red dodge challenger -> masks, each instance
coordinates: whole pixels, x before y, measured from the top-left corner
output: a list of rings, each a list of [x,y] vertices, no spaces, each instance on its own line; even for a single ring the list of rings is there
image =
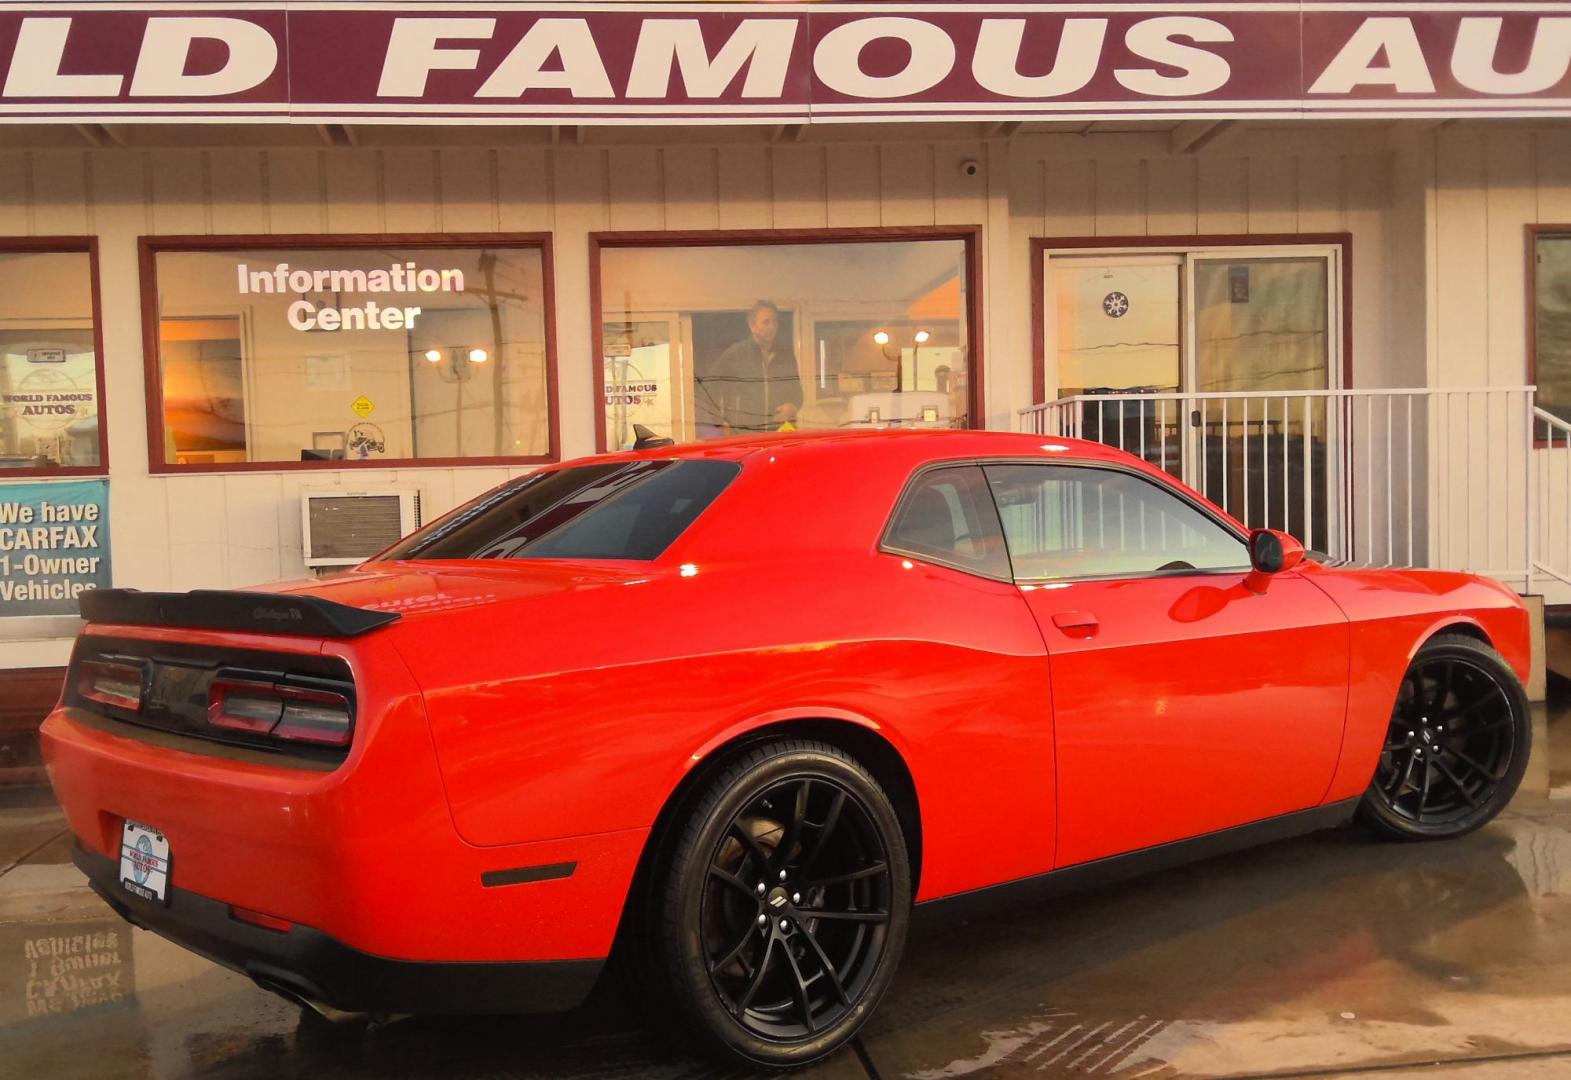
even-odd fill
[[[552,1011],[580,1003],[614,955],[648,1002],[662,1002],[732,1062],[780,1067],[814,1062],[850,1039],[891,985],[913,912],[1036,897],[1350,820],[1396,840],[1454,837],[1488,822],[1514,794],[1528,759],[1528,619],[1519,598],[1493,581],[1455,572],[1331,569],[1282,532],[1248,529],[1159,470],[1101,444],[988,432],[890,432],[745,439],[595,457],[546,469],[491,490],[344,575],[247,591],[89,593],[63,699],[42,729],[50,775],[77,841],[76,862],[119,914],[296,1000],[369,1014]]]

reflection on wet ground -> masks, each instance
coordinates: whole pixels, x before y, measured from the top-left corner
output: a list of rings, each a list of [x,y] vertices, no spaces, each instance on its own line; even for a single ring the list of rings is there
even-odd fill
[[[1538,744],[1525,786],[1510,811],[1479,833],[1449,844],[1392,846],[1347,829],[1267,847],[979,922],[924,933],[913,941],[894,989],[856,1048],[808,1074],[816,1078],[1100,1077],[1143,1078],[1377,1075],[1405,1080],[1571,1077],[1571,707],[1538,714]],[[46,797],[11,798],[0,815],[0,1075],[24,1077],[700,1077],[716,1071],[640,1028],[635,1007],[609,998],[564,1018],[399,1021],[370,1027],[330,1024],[110,915],[71,866],[59,815]]]

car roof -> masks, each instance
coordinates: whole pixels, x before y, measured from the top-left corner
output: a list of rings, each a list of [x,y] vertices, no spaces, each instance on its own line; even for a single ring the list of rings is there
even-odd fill
[[[814,433],[762,434],[606,455],[567,464],[640,460],[727,460],[741,465],[744,481],[734,485],[667,550],[669,560],[707,562],[724,553],[745,553],[755,561],[789,556],[810,558],[837,552],[873,552],[902,491],[916,471],[929,465],[992,459],[1116,464],[1154,475],[1154,469],[1134,456],[1101,444],[1034,434],[961,430],[888,429]],[[1172,478],[1160,473],[1153,478],[1173,484]]]
[[[764,451],[813,450],[814,456],[844,454],[860,458],[871,453],[886,454],[915,462],[974,456],[1037,456],[1047,453],[1058,459],[1128,461],[1130,456],[1116,448],[1090,441],[1025,433],[955,429],[911,429],[893,428],[753,434],[652,448],[646,450],[605,453],[573,462],[655,459],[714,459],[739,461]]]

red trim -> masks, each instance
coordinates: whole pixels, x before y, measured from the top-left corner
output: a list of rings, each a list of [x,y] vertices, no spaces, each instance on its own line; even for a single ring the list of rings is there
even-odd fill
[[[95,356],[99,443],[99,463],[95,466],[77,466],[46,468],[17,467],[0,469],[0,479],[43,479],[67,477],[101,477],[107,475],[109,469],[108,412],[107,408],[97,238],[88,236],[0,237],[0,253],[56,253],[67,254],[84,253],[88,255],[92,331]]]
[[[604,363],[599,357],[603,319],[601,257],[603,248],[822,244],[914,240],[963,240],[966,280],[964,284],[968,378],[968,427],[985,427],[983,380],[984,364],[981,324],[981,225],[956,226],[909,226],[766,230],[606,231],[589,233],[590,319],[593,400],[597,452],[606,452]]]
[[[293,234],[145,235],[138,238],[142,316],[149,472],[154,475],[209,473],[441,468],[549,464],[560,460],[560,428],[555,311],[553,241],[550,233],[449,233],[445,234]],[[229,251],[251,249],[349,249],[386,248],[510,248],[539,250],[542,262],[542,296],[547,369],[548,451],[545,455],[421,458],[385,458],[372,460],[251,462],[178,465],[165,462],[156,255],[164,251]]]
[[[1353,387],[1352,288],[1353,239],[1351,233],[1305,233],[1301,234],[1205,234],[1186,236],[1033,237],[1030,244],[1030,265],[1032,325],[1033,404],[1045,404],[1045,276],[1044,255],[1048,250],[1122,248],[1178,248],[1192,251],[1203,248],[1224,247],[1238,248],[1299,245],[1336,245],[1342,249],[1342,288],[1343,388]]]

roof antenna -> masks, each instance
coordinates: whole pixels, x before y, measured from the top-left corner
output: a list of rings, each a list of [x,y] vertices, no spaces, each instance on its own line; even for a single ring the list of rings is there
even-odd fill
[[[675,439],[661,436],[650,429],[640,424],[633,424],[635,439],[633,450],[644,450],[671,446],[675,445]]]

